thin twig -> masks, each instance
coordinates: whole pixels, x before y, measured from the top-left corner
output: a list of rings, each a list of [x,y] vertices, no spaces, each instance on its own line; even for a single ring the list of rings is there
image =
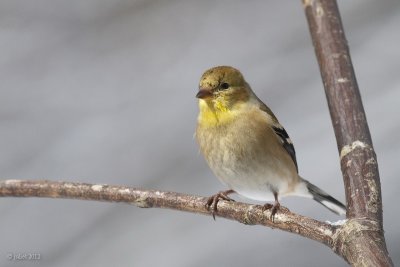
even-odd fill
[[[142,208],[164,208],[189,212],[206,215],[212,214],[204,208],[208,198],[180,193],[154,190],[146,190],[123,186],[66,182],[59,182],[43,180],[5,180],[0,182],[0,197],[32,197],[59,198],[89,200],[112,202],[122,202],[132,204]],[[251,225],[260,225],[295,233],[322,243],[328,246],[332,247],[332,237],[337,229],[335,226],[293,213],[287,209],[282,207],[278,213],[274,216],[274,223],[270,219],[270,210],[262,211],[262,206],[221,200],[218,204],[218,209],[217,216],[237,221],[244,224]]]

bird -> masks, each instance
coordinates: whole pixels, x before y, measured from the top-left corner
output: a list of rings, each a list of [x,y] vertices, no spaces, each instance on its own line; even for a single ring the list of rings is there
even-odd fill
[[[206,204],[207,210],[211,211],[214,218],[217,211],[217,205],[220,200],[235,201],[227,195],[236,193],[249,199],[265,202],[273,201],[273,204],[267,203],[261,208],[271,210],[271,217],[272,221],[280,208],[280,197],[297,196],[311,198],[338,215],[346,215],[346,206],[336,199],[315,185],[300,176],[298,172],[298,168],[294,146],[288,134],[269,107],[261,101],[253,91],[238,69],[228,66],[218,66],[207,70],[201,77],[197,94],[199,110],[195,135],[201,152],[204,156],[211,170],[228,189],[217,193],[208,198]]]

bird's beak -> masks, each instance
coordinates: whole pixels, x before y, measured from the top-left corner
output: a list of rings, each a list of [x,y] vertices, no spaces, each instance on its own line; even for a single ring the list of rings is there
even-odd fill
[[[208,89],[203,89],[201,87],[196,95],[196,98],[203,99],[211,97],[213,95],[212,91]]]

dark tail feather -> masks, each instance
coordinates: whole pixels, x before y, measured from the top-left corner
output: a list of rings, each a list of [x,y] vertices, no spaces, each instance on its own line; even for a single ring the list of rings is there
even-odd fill
[[[306,180],[303,179],[309,192],[312,196],[314,200],[321,204],[333,212],[339,215],[345,215],[346,213],[346,206],[339,201],[328,194],[316,186]]]

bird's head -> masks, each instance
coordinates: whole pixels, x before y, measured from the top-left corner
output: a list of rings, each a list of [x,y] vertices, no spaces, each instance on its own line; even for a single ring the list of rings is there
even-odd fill
[[[225,66],[219,66],[210,69],[205,72],[200,79],[199,90],[196,96],[199,100],[200,108],[207,106],[212,111],[218,113],[230,111],[239,107],[239,105],[248,101],[251,93],[250,88],[239,71],[233,67]]]

